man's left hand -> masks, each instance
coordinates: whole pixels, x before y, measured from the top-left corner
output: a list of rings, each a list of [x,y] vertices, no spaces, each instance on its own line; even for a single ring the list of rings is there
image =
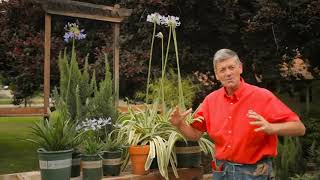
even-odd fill
[[[249,110],[247,115],[250,119],[251,118],[256,120],[254,121],[249,122],[250,124],[255,126],[259,126],[259,127],[254,129],[255,132],[259,132],[262,131],[268,134],[274,134],[275,132],[275,131],[272,124],[267,121],[264,117],[257,113],[252,110]]]

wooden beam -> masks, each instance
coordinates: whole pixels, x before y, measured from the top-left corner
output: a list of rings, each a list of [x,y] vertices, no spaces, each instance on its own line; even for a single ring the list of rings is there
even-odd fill
[[[123,21],[123,18],[117,17],[111,17],[99,15],[94,15],[82,13],[68,12],[53,10],[47,10],[47,13],[57,15],[66,16],[82,18],[97,20],[112,22],[119,23]]]
[[[118,23],[114,23],[113,26],[113,34],[114,38],[113,45],[113,66],[113,71],[114,89],[114,105],[117,110],[119,103],[119,55],[120,47],[119,43],[120,29],[120,24]]]
[[[45,109],[42,107],[26,107],[16,108],[8,107],[6,108],[0,108],[0,117],[8,117],[25,116],[44,116],[45,114]]]
[[[115,4],[114,6],[108,6],[90,3],[68,0],[27,0],[29,1],[39,3],[41,4],[43,9],[47,12],[48,10],[64,12],[69,12],[82,13],[94,15],[108,16],[111,17],[120,17],[122,18],[130,16],[132,13],[132,9],[121,8],[119,4]]]
[[[47,14],[45,16],[45,36],[44,55],[44,108],[45,116],[48,112],[47,111],[49,107],[49,103],[50,87],[50,58],[51,40],[51,15]]]

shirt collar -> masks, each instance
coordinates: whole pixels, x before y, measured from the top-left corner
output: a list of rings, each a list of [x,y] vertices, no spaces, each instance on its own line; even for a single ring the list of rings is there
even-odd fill
[[[242,77],[240,79],[240,84],[238,88],[233,94],[234,95],[230,96],[227,93],[227,92],[225,88],[223,88],[224,90],[224,96],[229,99],[238,100],[240,99],[243,94],[245,88],[245,84],[246,84]]]

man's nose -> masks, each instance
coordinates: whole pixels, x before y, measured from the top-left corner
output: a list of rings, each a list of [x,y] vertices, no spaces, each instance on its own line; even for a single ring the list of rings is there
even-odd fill
[[[227,69],[225,73],[228,77],[229,76],[232,74],[232,70]]]

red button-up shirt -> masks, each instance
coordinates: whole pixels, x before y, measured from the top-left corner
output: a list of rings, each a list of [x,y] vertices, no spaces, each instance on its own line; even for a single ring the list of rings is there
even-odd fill
[[[292,121],[300,121],[299,117],[268,90],[248,84],[241,80],[240,86],[231,97],[226,94],[225,88],[221,88],[208,95],[204,100],[196,114],[195,117],[201,117],[202,121],[194,121],[191,126],[203,132],[208,132],[209,136],[214,140],[216,150],[215,159],[233,161],[231,162],[246,164],[253,164],[265,157],[273,157],[277,155],[277,135],[269,135],[263,132],[256,132],[253,130],[259,126],[250,125],[249,122],[255,120],[247,117],[248,110],[252,110],[263,116],[268,121],[271,123],[276,123]]]

